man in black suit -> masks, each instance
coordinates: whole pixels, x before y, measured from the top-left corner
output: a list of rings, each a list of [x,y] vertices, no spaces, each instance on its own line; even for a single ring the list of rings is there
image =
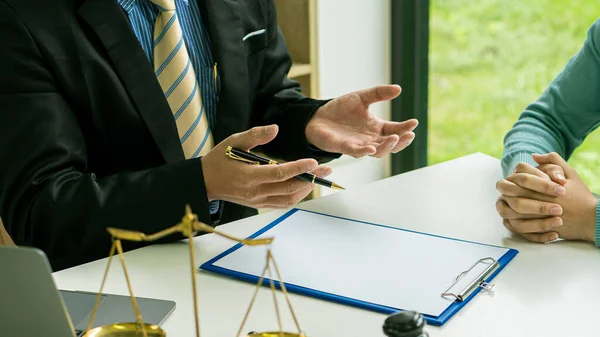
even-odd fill
[[[311,191],[312,185],[292,177],[307,170],[324,177],[332,170],[319,165],[344,153],[356,157],[369,155],[377,157],[404,149],[414,138],[415,119],[400,123],[381,121],[368,112],[369,104],[394,98],[401,93],[399,86],[384,86],[351,93],[329,101],[314,100],[301,95],[299,85],[286,77],[291,63],[283,38],[277,28],[275,10],[272,0],[196,0],[211,46],[212,57],[218,62],[220,90],[210,130],[216,146],[205,156],[186,159],[173,114],[153,68],[126,13],[116,0],[0,0],[0,184],[0,213],[9,233],[18,245],[30,245],[44,249],[55,270],[106,256],[110,243],[105,228],[109,226],[152,233],[178,222],[187,203],[205,223],[224,223],[254,214],[257,207],[288,207],[298,202]],[[248,150],[258,146],[268,155],[289,161],[277,167],[247,165],[230,159],[223,154],[228,145]],[[246,33],[266,29],[258,38],[245,39]],[[218,212],[210,212],[210,203],[218,202]]]

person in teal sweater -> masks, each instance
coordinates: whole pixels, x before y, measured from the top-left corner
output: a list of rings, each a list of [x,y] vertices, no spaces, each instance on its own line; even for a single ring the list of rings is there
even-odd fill
[[[566,161],[590,133],[600,125],[600,19],[592,25],[581,50],[571,58],[563,70],[551,83],[537,101],[529,105],[505,137],[502,167],[505,179],[498,181],[496,186],[501,195],[495,204],[506,228],[533,242],[548,242],[560,238],[593,242],[600,248],[600,204],[595,196]]]

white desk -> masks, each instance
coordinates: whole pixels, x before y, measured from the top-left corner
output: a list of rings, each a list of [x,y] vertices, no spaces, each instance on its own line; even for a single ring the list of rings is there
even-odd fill
[[[546,245],[528,243],[505,230],[495,210],[495,183],[501,176],[499,160],[481,154],[475,154],[452,161],[390,178],[350,191],[346,191],[301,204],[300,208],[447,236],[516,248],[521,252],[495,279],[495,293],[480,293],[442,328],[428,327],[431,336],[457,337],[474,336],[567,336],[590,335],[597,330],[600,316],[600,251],[588,243],[562,242]],[[193,336],[193,312],[187,251],[184,243],[148,247],[127,253],[126,260],[136,295],[176,300],[177,308],[163,326],[171,337]],[[253,285],[200,271],[198,278],[201,332],[203,336],[235,336],[252,294]],[[351,336],[384,336],[381,331],[384,315],[292,294],[292,300],[302,328],[312,337]],[[105,265],[103,260],[53,274],[61,289],[97,291]],[[264,288],[255,307],[245,330],[271,330],[277,328],[269,290]],[[220,230],[240,236],[248,236],[283,213],[275,211],[222,226]],[[198,266],[234,244],[210,234],[195,239]],[[119,263],[116,259],[105,292],[128,294]],[[286,313],[286,328],[294,330]]]

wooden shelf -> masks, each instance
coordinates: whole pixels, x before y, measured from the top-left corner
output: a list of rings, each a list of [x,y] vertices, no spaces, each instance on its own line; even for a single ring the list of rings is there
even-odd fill
[[[296,78],[301,76],[310,75],[312,70],[312,66],[310,64],[306,64],[294,63],[291,68],[287,76],[291,79]]]
[[[318,61],[318,54],[317,50],[318,42],[317,11],[317,0],[274,0],[277,12],[278,25],[282,32],[293,63],[291,68],[288,74],[288,78],[295,80],[301,85],[303,94],[309,97],[315,98],[319,98]],[[316,186],[313,192],[306,199],[317,198],[320,194],[319,186]]]

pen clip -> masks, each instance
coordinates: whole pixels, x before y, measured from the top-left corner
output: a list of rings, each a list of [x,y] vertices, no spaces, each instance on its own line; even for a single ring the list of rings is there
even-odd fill
[[[253,161],[239,156],[232,152],[232,147],[230,146],[228,146],[225,153],[226,153],[227,156],[233,159],[255,165],[259,165],[261,164],[257,161]]]

